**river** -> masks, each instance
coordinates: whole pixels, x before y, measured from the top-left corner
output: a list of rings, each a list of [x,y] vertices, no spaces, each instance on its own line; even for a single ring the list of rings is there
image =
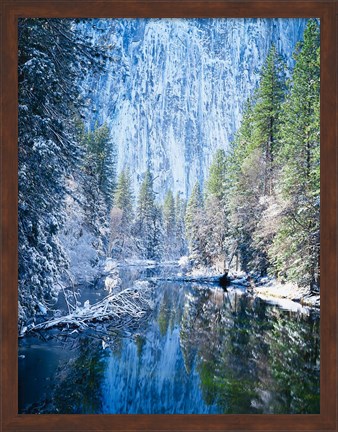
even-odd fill
[[[242,290],[231,287],[225,292],[214,284],[163,280],[169,275],[176,276],[178,268],[158,267],[151,269],[123,267],[119,270],[123,285],[130,286],[138,280],[149,280],[153,286],[154,311],[136,328],[110,334],[110,346],[102,342],[101,334],[85,333],[61,336],[58,331],[50,330],[39,336],[27,336],[19,340],[19,413],[167,414],[274,413],[319,413],[319,380],[320,362],[319,311],[295,304],[291,307],[283,307],[250,295]],[[86,287],[86,295],[99,299],[105,293],[101,290]]]

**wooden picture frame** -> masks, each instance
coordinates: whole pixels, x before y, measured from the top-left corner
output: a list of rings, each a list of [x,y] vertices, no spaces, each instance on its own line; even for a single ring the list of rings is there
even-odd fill
[[[286,431],[332,431],[337,430],[337,362],[336,328],[337,305],[337,164],[337,37],[338,9],[336,1],[303,0],[241,0],[237,1],[217,0],[202,1],[198,0],[96,0],[3,0],[1,17],[2,59],[1,100],[2,104],[1,129],[1,229],[2,233],[1,256],[1,321],[2,325],[1,386],[2,430],[6,432],[33,431],[170,431],[216,431],[227,430]],[[17,308],[18,254],[17,224],[18,183],[17,125],[18,121],[17,74],[17,21],[19,17],[97,17],[133,18],[138,17],[226,17],[305,18],[316,17],[321,19],[321,348],[320,415],[90,415],[18,415],[18,401]]]

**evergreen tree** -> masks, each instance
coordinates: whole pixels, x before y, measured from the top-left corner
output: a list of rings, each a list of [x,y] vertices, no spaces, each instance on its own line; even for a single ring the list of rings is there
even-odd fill
[[[273,45],[270,50],[263,68],[259,86],[256,96],[256,101],[253,114],[253,128],[252,145],[261,149],[265,164],[264,179],[264,195],[271,195],[273,190],[273,165],[275,154],[278,150],[277,136],[280,122],[281,110],[281,106],[284,99],[286,86],[285,81],[285,65],[277,51],[275,46]]]
[[[218,149],[215,154],[214,158],[209,170],[209,176],[206,185],[205,201],[204,220],[204,225],[200,229],[200,238],[204,236],[203,244],[205,244],[205,248],[203,252],[203,261],[208,265],[217,265],[219,270],[224,269],[224,264],[226,260],[226,250],[225,239],[228,234],[228,230],[226,201],[228,189],[227,159],[224,149]]]
[[[203,207],[204,209],[203,197],[199,182],[197,181],[194,186],[190,197],[188,201],[186,211],[185,218],[186,234],[189,244],[189,248],[190,252],[197,262],[201,260],[201,254],[204,248],[200,235],[199,230],[203,223]]]
[[[113,196],[116,185],[116,174],[117,152],[115,147],[110,139],[110,131],[106,123],[101,126],[96,126],[93,131],[89,131],[87,134],[83,134],[82,142],[84,143],[86,148],[85,163],[85,168],[88,174],[95,176],[98,186],[104,197],[108,210],[111,208],[113,201]]]
[[[165,251],[167,258],[173,258],[175,254],[176,250],[176,219],[175,202],[172,191],[170,189],[166,195],[164,200],[163,211],[163,221],[165,240]]]
[[[145,177],[140,189],[136,217],[136,221],[134,229],[134,234],[137,239],[137,245],[143,257],[147,259],[159,259],[162,253],[161,249],[162,245],[163,229],[162,213],[160,207],[156,204],[155,197],[155,193],[153,187],[153,176],[150,170],[146,170]]]
[[[180,197],[181,193],[177,192],[175,200],[175,207],[176,215],[175,213],[176,227],[176,231],[175,235],[176,239],[176,251],[178,257],[184,256],[187,252],[187,246],[185,224],[186,200]]]
[[[129,167],[125,170],[121,171],[118,180],[114,196],[114,206],[122,210],[123,214],[123,225],[127,227],[131,225],[134,216],[133,205],[133,200],[134,200],[131,181]]]
[[[264,182],[262,173],[264,173],[265,169],[261,150],[254,147],[253,140],[254,106],[254,100],[249,100],[246,105],[241,125],[231,145],[228,160],[229,189],[228,191],[227,210],[229,221],[229,235],[232,239],[232,243],[229,247],[230,257],[234,254],[240,259],[242,269],[249,272],[261,263],[261,256],[254,246],[253,235],[259,221],[260,211],[261,211],[259,202],[264,190]]]
[[[209,170],[209,174],[208,179],[206,185],[206,197],[210,196],[214,196],[218,199],[220,203],[223,202],[226,197],[227,189],[226,181],[227,179],[227,167],[226,154],[223,149],[218,149],[215,154],[214,158]]]
[[[124,258],[133,254],[135,248],[134,245],[134,240],[131,233],[134,216],[133,203],[133,194],[129,169],[121,171],[119,176],[114,196],[114,206],[111,211],[110,218],[110,246],[109,248],[113,257],[120,258]]]
[[[56,280],[67,266],[67,261],[57,235],[64,220],[63,200],[67,191],[65,177],[73,172],[81,155],[81,151],[76,143],[75,117],[79,115],[82,106],[81,91],[81,81],[87,73],[89,65],[94,72],[100,70],[100,64],[105,61],[106,55],[97,47],[92,45],[79,34],[75,33],[72,19],[35,19],[25,18],[18,21],[19,133],[19,213],[19,322],[24,322],[37,313],[44,313],[49,303],[57,295]]]
[[[319,203],[320,175],[319,169],[320,163],[319,157],[320,121],[319,107],[320,97],[320,31],[318,21],[311,18],[304,33],[304,41],[297,45],[294,57],[296,61],[290,84],[289,94],[283,106],[283,122],[280,133],[282,146],[278,156],[278,162],[280,166],[279,187],[279,195],[282,202],[283,212],[280,225],[270,255],[275,267],[280,274],[284,274],[288,279],[310,287],[314,289],[319,283],[319,213],[320,207]]]
[[[263,68],[259,86],[252,99],[248,101],[240,128],[231,147],[229,159],[229,177],[230,181],[229,202],[229,216],[232,226],[232,234],[237,252],[240,256],[243,269],[247,271],[255,270],[263,274],[267,272],[270,264],[268,258],[268,251],[273,239],[274,232],[260,228],[263,215],[267,209],[270,197],[274,192],[275,164],[275,157],[278,151],[278,132],[281,121],[281,105],[284,99],[285,91],[285,66],[277,52],[276,48],[272,45]]]

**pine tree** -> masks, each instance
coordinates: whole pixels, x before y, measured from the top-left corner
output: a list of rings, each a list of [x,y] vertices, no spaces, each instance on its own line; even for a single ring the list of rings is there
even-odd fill
[[[185,218],[186,234],[189,244],[189,248],[190,252],[194,258],[198,261],[202,260],[201,254],[202,254],[204,247],[199,234],[199,229],[203,224],[203,207],[204,209],[203,197],[199,182],[197,181],[194,186],[190,197],[188,201],[186,211]]]
[[[227,177],[227,160],[225,150],[219,148],[216,152],[209,170],[209,175],[206,184],[206,197],[213,196],[217,198],[219,202],[223,202],[226,197],[227,191],[227,187],[226,183]]]
[[[204,218],[205,220],[203,228],[201,226],[199,235],[204,237],[203,243],[205,244],[205,248],[203,252],[204,262],[208,265],[217,264],[218,267],[224,268],[224,263],[226,259],[226,250],[225,239],[228,234],[227,211],[226,202],[228,190],[228,184],[227,161],[226,152],[222,149],[218,149],[215,154],[214,158],[209,170],[209,175],[206,184],[205,201]]]
[[[133,224],[134,217],[133,200],[134,200],[129,169],[129,168],[120,172],[114,196],[114,206],[111,210],[110,217],[110,246],[109,248],[114,258],[124,258],[133,255],[135,249],[134,244],[134,240],[131,233]]]
[[[175,202],[172,191],[170,189],[166,195],[164,200],[163,209],[163,221],[165,240],[164,238],[165,244],[165,251],[167,258],[174,258],[176,250],[176,219]]]
[[[136,221],[134,229],[134,234],[138,241],[138,247],[143,257],[147,259],[159,259],[162,253],[161,249],[162,245],[163,229],[162,213],[160,207],[156,204],[155,197],[155,193],[153,187],[153,176],[149,169],[146,171],[144,180],[141,186],[138,199],[138,203],[136,215]]]
[[[133,200],[134,200],[131,181],[129,167],[125,170],[121,171],[118,180],[114,196],[114,206],[122,210],[123,214],[123,225],[130,226],[133,220],[134,215],[133,204]]]
[[[186,204],[186,200],[181,197],[181,192],[177,192],[175,200],[175,207],[176,215],[175,213],[176,227],[176,231],[175,235],[176,239],[176,253],[178,257],[184,256],[187,252],[187,244],[186,237],[185,222]]]
[[[255,148],[253,134],[253,125],[255,120],[254,109],[255,99],[251,99],[246,105],[241,125],[231,145],[228,160],[229,189],[227,203],[227,212],[229,220],[229,235],[232,239],[232,243],[229,247],[230,257],[234,254],[240,259],[242,269],[246,271],[259,270],[259,267],[264,268],[265,260],[254,246],[254,242],[253,235],[259,221],[261,209],[259,202],[260,198],[264,193],[264,177],[262,174],[265,170],[263,155],[260,149]]]
[[[75,118],[79,116],[83,102],[81,98],[81,81],[87,73],[89,65],[94,72],[99,70],[101,62],[105,61],[106,55],[98,48],[83,39],[81,35],[75,33],[72,19],[35,19],[25,18],[18,20],[19,129],[19,245],[19,321],[23,322],[36,314],[45,311],[50,301],[57,296],[56,280],[67,266],[67,260],[57,235],[64,221],[63,200],[67,191],[65,177],[73,172],[81,156],[81,151],[76,142]]]
[[[281,105],[284,99],[285,91],[285,66],[276,49],[272,45],[263,68],[260,83],[252,98],[247,104],[241,126],[230,149],[229,164],[229,178],[230,182],[229,203],[229,217],[232,227],[232,236],[237,246],[237,252],[240,256],[243,269],[247,271],[255,270],[263,274],[267,272],[270,264],[268,258],[268,251],[273,239],[273,232],[260,228],[262,218],[266,211],[274,191],[275,166],[276,166],[275,158],[278,151],[278,132],[281,120]]]
[[[110,131],[106,123],[101,126],[95,126],[94,130],[82,135],[82,141],[85,146],[85,168],[87,173],[96,177],[99,189],[103,195],[109,212],[113,202],[113,196],[116,185],[116,174],[117,152],[115,147],[110,139]]]
[[[273,165],[275,154],[278,150],[277,136],[280,122],[281,106],[284,99],[286,87],[285,80],[285,65],[277,51],[275,46],[272,45],[262,70],[262,74],[258,90],[256,94],[256,100],[253,113],[253,132],[252,143],[254,147],[261,148],[265,164],[264,179],[264,195],[271,195],[273,190]]]
[[[108,229],[108,219],[109,211],[105,194],[102,190],[102,185],[101,170],[104,164],[104,156],[103,149],[105,145],[102,139],[100,143],[96,137],[98,126],[93,130],[86,131],[85,124],[78,119],[76,120],[77,134],[77,141],[82,152],[79,164],[81,171],[81,176],[77,175],[79,184],[82,190],[84,197],[82,205],[84,212],[84,225],[87,230],[91,232],[98,241],[97,246],[100,244],[102,251],[107,247],[107,239],[105,235],[102,235],[102,231],[106,232]]]
[[[304,40],[297,45],[294,57],[296,62],[292,76],[289,94],[283,106],[283,122],[280,133],[282,146],[278,156],[278,161],[281,172],[279,178],[279,195],[283,205],[283,216],[270,255],[278,272],[301,285],[310,286],[313,290],[319,283],[319,201],[320,193],[319,169],[320,163],[319,156],[320,148],[319,141],[320,137],[319,114],[320,88],[320,31],[318,21],[311,18],[304,33]]]

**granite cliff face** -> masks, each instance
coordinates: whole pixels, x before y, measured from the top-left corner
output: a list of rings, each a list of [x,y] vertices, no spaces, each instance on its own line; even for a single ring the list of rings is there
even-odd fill
[[[244,103],[258,84],[260,72],[271,44],[275,44],[289,66],[292,67],[292,53],[297,42],[301,39],[307,20],[303,19],[106,19],[96,21],[96,32],[92,37],[99,38],[109,47],[113,47],[114,61],[109,65],[107,73],[97,78],[90,77],[84,84],[84,91],[90,91],[88,107],[88,123],[107,121],[111,130],[112,140],[118,148],[118,172],[128,165],[133,175],[134,188],[136,193],[148,166],[156,177],[155,186],[160,197],[170,188],[175,192],[181,191],[185,197],[189,194],[197,179],[203,184],[214,153],[217,148],[226,148],[240,124]],[[87,31],[89,25],[81,23],[79,31]]]

